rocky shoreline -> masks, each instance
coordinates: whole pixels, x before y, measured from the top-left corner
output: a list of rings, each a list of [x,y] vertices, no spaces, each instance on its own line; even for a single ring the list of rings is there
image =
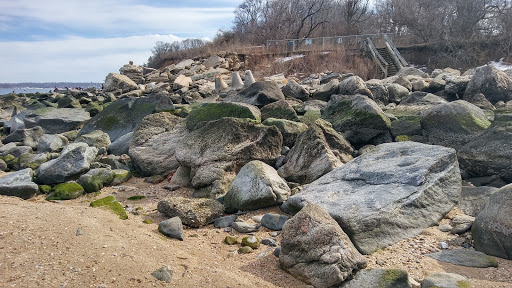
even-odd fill
[[[420,279],[397,267],[375,269],[373,257],[389,247],[420,236],[430,228],[453,234],[451,245],[441,241],[425,249],[423,255],[436,252],[437,261],[479,262],[484,267],[497,267],[496,257],[512,260],[511,224],[512,194],[512,157],[511,150],[512,81],[507,73],[486,65],[464,72],[449,68],[427,74],[414,68],[404,68],[394,77],[365,81],[356,75],[328,72],[311,75],[304,79],[276,75],[256,81],[249,70],[242,73],[246,64],[236,53],[225,53],[206,58],[189,59],[156,71],[129,64],[107,76],[103,89],[70,90],[59,93],[2,96],[3,135],[0,150],[0,169],[9,173],[0,178],[0,195],[57,202],[85,199],[94,207],[106,207],[123,220],[142,213],[118,199],[123,192],[105,196],[105,187],[123,187],[133,176],[144,177],[148,185],[159,185],[172,193],[154,207],[162,216],[157,233],[186,242],[188,238],[183,227],[203,228],[212,225],[227,235],[225,240],[247,258],[270,250],[279,258],[280,268],[304,282],[319,287],[467,287],[451,285],[472,285],[471,277],[447,274],[429,275]],[[280,210],[249,221],[236,219],[248,212],[280,206]],[[155,271],[154,276],[173,283],[172,268]],[[277,232],[264,239],[252,234],[261,229]],[[183,188],[190,192],[185,198],[173,194]],[[133,188],[129,193],[142,199],[147,196]],[[230,240],[232,233],[247,236]]]

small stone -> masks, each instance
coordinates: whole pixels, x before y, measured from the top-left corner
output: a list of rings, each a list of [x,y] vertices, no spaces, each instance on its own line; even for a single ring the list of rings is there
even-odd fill
[[[230,216],[226,216],[218,218],[214,221],[214,227],[219,228],[225,228],[231,226],[232,223],[237,219],[237,215],[228,215]]]
[[[261,222],[263,216],[261,215],[255,215],[257,216],[253,216],[252,219],[254,222],[259,223]]]
[[[280,245],[279,247],[276,248],[273,253],[274,256],[279,257],[281,249]]]
[[[233,257],[237,255],[238,254],[237,251],[233,251],[229,252],[227,256],[229,257]]]
[[[180,186],[178,185],[165,185],[163,188],[170,191],[174,191],[180,188]]]
[[[168,283],[170,283],[172,278],[172,272],[170,271],[168,266],[165,266],[151,273],[152,276],[161,281]]]
[[[258,231],[260,226],[258,225],[254,225],[244,222],[235,222],[232,224],[232,228],[241,233],[247,233],[254,232]]]
[[[241,244],[243,246],[248,246],[252,248],[252,249],[256,249],[259,248],[260,244],[260,239],[254,236],[243,237]]]
[[[233,229],[230,227],[228,227],[224,229],[224,232],[231,233]]]
[[[440,242],[439,245],[440,249],[444,249],[442,250],[448,249],[449,245],[445,242]]]
[[[183,227],[181,219],[178,217],[173,217],[173,218],[163,221],[159,224],[158,231],[168,237],[178,239],[183,241],[184,237]]]
[[[279,234],[279,232],[271,232],[269,235],[272,237],[277,237]]]
[[[248,246],[243,246],[239,248],[238,252],[241,254],[246,254],[254,252],[252,251],[254,250],[250,247]]]
[[[80,228],[79,227],[76,231],[76,236],[84,235],[83,234],[83,230]]]
[[[439,226],[439,230],[443,232],[448,232],[452,230],[452,226],[448,224],[444,224]]]
[[[225,243],[229,245],[233,245],[238,244],[238,239],[235,237],[229,235],[225,237],[224,242]]]
[[[268,246],[276,247],[277,245],[275,240],[270,238],[266,238],[261,241],[261,244]]]
[[[271,230],[278,231],[282,230],[282,228],[284,224],[289,218],[289,217],[283,215],[275,214],[266,214],[262,217],[261,222],[262,226],[263,226]]]

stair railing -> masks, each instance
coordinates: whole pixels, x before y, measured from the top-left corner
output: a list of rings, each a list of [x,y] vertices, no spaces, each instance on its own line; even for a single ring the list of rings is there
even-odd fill
[[[401,68],[409,66],[409,65],[407,62],[400,53],[396,47],[391,39],[385,34],[384,33],[384,37],[386,44],[386,46],[390,52],[393,58],[400,67],[398,68],[402,69]]]
[[[371,55],[371,56],[373,60],[378,66],[384,75],[384,78],[387,78],[389,65],[377,50],[377,49],[371,39],[368,37],[366,40],[366,46]]]

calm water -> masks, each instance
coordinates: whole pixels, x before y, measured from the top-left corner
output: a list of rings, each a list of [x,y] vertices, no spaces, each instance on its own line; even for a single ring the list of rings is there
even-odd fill
[[[50,88],[6,88],[0,88],[0,95],[3,95],[8,94],[13,92],[13,90],[14,90],[16,94],[21,93],[37,93],[35,92],[43,93],[47,93],[51,90],[54,90]]]

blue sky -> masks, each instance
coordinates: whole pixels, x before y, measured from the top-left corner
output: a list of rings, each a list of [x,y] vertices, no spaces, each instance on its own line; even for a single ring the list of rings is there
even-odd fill
[[[190,37],[213,38],[219,29],[230,29],[234,16],[233,11],[243,0],[197,1],[180,1],[104,0],[0,0],[0,83],[13,82],[58,82],[62,81],[103,82],[108,72],[118,72],[119,68],[130,60],[139,65],[145,62],[150,55],[156,41],[172,42]]]

